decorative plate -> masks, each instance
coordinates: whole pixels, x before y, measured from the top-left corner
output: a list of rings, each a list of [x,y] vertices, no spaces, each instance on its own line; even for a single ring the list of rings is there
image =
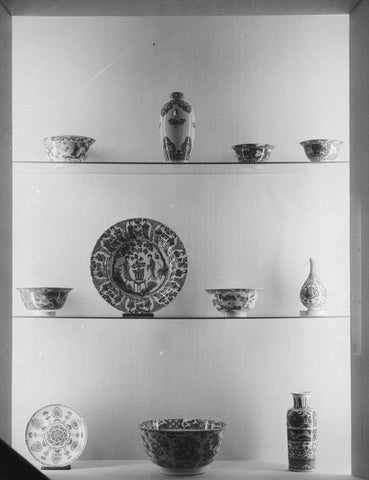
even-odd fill
[[[78,458],[82,453],[86,445],[87,437],[87,427],[84,420],[79,414],[69,407],[58,404],[51,404],[41,408],[34,413],[27,424],[25,434],[25,440],[27,448],[33,457],[44,466],[57,468],[68,466]]]
[[[176,296],[183,287],[187,273],[187,258],[185,249],[183,244],[175,232],[165,225],[155,220],[144,218],[132,218],[120,222],[107,229],[98,240],[91,255],[91,274],[94,285],[104,300],[117,309],[132,315],[140,315],[149,314],[169,304]]]

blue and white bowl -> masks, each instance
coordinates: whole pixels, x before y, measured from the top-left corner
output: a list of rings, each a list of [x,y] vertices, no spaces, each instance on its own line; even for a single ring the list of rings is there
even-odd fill
[[[87,154],[90,147],[95,141],[95,139],[88,137],[72,135],[63,135],[59,136],[45,137],[42,142],[45,145],[46,151],[49,161],[56,162],[84,162],[87,158]]]
[[[322,139],[313,139],[311,140],[307,140],[300,142],[303,148],[308,159],[313,162],[323,162],[334,161],[337,157],[341,147],[344,142],[340,140]]]
[[[220,289],[206,289],[206,292],[212,296],[212,302],[215,308],[224,315],[234,317],[232,316],[247,317],[247,311],[254,308],[257,300],[259,288],[222,288]]]
[[[243,144],[234,145],[230,148],[232,148],[236,154],[237,158],[240,163],[259,163],[268,161],[270,157],[271,152],[274,148],[274,145],[267,144],[253,143]]]
[[[177,418],[173,419],[149,420],[142,422],[139,426],[141,436],[146,453],[151,461],[160,467],[162,473],[173,475],[194,475],[202,473],[207,465],[213,461],[219,450],[222,440],[226,424],[220,421],[200,419],[188,419]]]
[[[22,288],[16,288],[19,292],[24,305],[30,311],[31,315],[54,316],[56,315],[56,311],[61,309],[65,304],[68,294],[73,288],[51,287],[24,287]]]

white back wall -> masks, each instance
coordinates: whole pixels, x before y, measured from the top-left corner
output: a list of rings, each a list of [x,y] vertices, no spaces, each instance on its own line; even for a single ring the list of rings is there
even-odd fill
[[[158,130],[160,110],[172,91],[182,91],[195,110],[197,128],[193,156],[193,161],[227,161],[235,158],[230,146],[238,143],[255,142],[270,143],[276,146],[272,159],[284,161],[305,159],[300,141],[311,138],[336,138],[344,140],[343,159],[348,151],[348,16],[241,17],[79,18],[14,18],[14,119],[14,158],[18,160],[39,160],[46,157],[40,141],[44,136],[70,133],[90,136],[97,139],[89,160],[110,161],[157,161],[162,159]]]
[[[53,166],[16,164],[14,170],[14,286],[60,285],[74,287],[62,312],[76,317],[118,315],[96,292],[89,274],[90,253],[103,231],[120,220],[141,215],[164,222],[178,234],[186,247],[190,269],[184,288],[174,302],[160,312],[166,315],[212,315],[216,313],[204,289],[219,286],[257,286],[263,289],[254,312],[258,315],[281,315],[280,319],[149,320],[68,318],[61,319],[14,318],[13,445],[28,458],[23,439],[25,425],[32,412],[49,403],[65,403],[80,412],[89,424],[89,439],[84,458],[144,458],[136,425],[142,419],[170,416],[203,416],[224,419],[229,426],[219,459],[261,459],[286,463],[285,411],[292,403],[290,391],[311,389],[320,420],[319,460],[349,466],[350,433],[349,370],[349,319],[339,317],[349,313],[348,208],[348,165],[271,166],[242,173],[238,166],[189,168],[163,175],[164,167],[140,166],[137,173],[123,174],[125,168],[106,166],[70,166],[70,170]],[[231,144],[262,141],[276,145],[271,160],[289,162],[306,160],[299,141],[310,138],[338,138],[345,141],[339,159],[348,161],[348,16],[274,17],[31,18],[15,17],[13,29],[14,161],[46,161],[41,138],[56,134],[79,134],[97,138],[88,156],[91,162],[162,161],[157,125],[160,109],[172,91],[182,91],[195,110],[197,129],[192,160],[201,161],[235,162]],[[317,258],[318,272],[330,292],[327,308],[335,318],[323,319],[285,318],[300,312],[299,289],[308,275],[308,257]],[[14,315],[28,315],[15,291]]]

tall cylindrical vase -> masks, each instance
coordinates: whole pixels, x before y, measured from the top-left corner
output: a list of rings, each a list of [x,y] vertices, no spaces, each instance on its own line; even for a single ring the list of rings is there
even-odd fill
[[[161,142],[165,159],[168,162],[189,162],[195,136],[195,118],[191,105],[185,102],[183,93],[179,92],[172,92],[170,101],[165,104],[161,110],[159,128]]]
[[[327,292],[325,287],[316,272],[316,266],[314,258],[310,258],[310,271],[308,276],[301,288],[300,293],[300,299],[302,303],[308,309],[306,310],[300,311],[300,314],[309,316],[324,315],[329,313],[321,308],[327,300]]]
[[[311,471],[315,469],[316,465],[317,426],[317,415],[314,409],[310,405],[310,392],[302,392],[300,393],[292,393],[294,405],[287,412],[287,427],[288,449],[288,454],[289,470],[294,471]]]

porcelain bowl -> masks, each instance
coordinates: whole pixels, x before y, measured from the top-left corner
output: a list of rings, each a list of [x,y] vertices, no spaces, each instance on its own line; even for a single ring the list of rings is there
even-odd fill
[[[95,141],[95,139],[89,137],[70,135],[64,135],[60,136],[53,136],[44,138],[42,141],[46,148],[47,155],[50,161],[55,162],[82,162],[86,160],[88,151],[90,147]]]
[[[322,139],[314,139],[310,140],[307,140],[300,142],[304,150],[307,157],[310,161],[315,162],[334,161],[338,155],[343,141],[338,140]]]
[[[24,305],[33,315],[54,316],[57,310],[60,310],[65,304],[68,294],[73,288],[45,287],[32,287],[30,288],[16,288],[19,292]]]
[[[212,296],[212,303],[216,309],[226,316],[232,316],[247,317],[247,311],[254,308],[257,300],[259,289],[257,288],[233,288],[225,289],[206,289],[206,292]]]
[[[173,475],[194,475],[202,473],[207,465],[213,461],[219,450],[226,424],[220,421],[200,419],[188,419],[177,418],[173,419],[149,420],[140,423],[139,428],[145,451],[151,461],[160,467],[162,473]]]
[[[237,158],[240,163],[255,163],[264,162],[268,161],[272,150],[275,146],[268,144],[252,143],[243,144],[233,145],[231,148],[235,151]]]

